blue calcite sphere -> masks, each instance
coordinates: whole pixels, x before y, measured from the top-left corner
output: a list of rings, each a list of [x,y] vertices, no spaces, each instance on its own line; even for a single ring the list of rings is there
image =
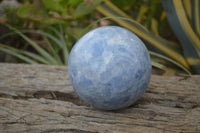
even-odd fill
[[[83,100],[87,103],[99,109],[108,110],[114,110],[119,109],[130,106],[132,104],[143,94],[148,85],[151,75],[151,71],[152,69],[149,54],[145,46],[141,40],[134,34],[128,30],[117,26],[105,26],[93,30],[89,32],[85,35],[76,43],[71,52],[69,57],[68,64],[68,70],[71,82],[73,87],[75,91],[80,97]]]

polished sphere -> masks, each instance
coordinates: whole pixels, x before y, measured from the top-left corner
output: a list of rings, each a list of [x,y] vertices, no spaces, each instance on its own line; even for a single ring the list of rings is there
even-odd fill
[[[115,26],[105,26],[93,30],[89,32],[85,35],[76,43],[71,52],[69,57],[68,64],[68,70],[71,82],[74,89],[81,99],[87,103],[99,109],[108,110],[114,110],[124,108],[129,106],[133,104],[144,92],[147,87],[150,80],[152,69],[149,54],[143,42],[134,34],[128,30],[121,27]]]

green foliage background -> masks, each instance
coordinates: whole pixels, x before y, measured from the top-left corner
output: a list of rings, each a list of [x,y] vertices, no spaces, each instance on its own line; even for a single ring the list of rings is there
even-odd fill
[[[128,0],[124,1],[120,0],[51,0],[23,0],[19,9],[5,8],[6,16],[1,18],[0,19],[1,24],[9,28],[11,32],[1,35],[0,39],[11,38],[14,36],[18,35],[18,37],[23,39],[21,46],[17,47],[14,45],[3,44],[1,41],[0,50],[16,57],[21,61],[33,64],[41,63],[45,64],[62,65],[67,65],[67,61],[70,51],[74,44],[79,38],[90,30],[97,27],[107,25],[118,25],[126,28],[138,35],[145,43],[149,50],[153,66],[162,70],[167,74],[174,74],[178,72],[181,72],[189,74],[200,74],[200,23],[200,2],[197,0],[153,0]]]

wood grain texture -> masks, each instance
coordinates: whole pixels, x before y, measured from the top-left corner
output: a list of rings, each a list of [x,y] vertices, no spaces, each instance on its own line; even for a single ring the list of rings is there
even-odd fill
[[[179,132],[200,132],[200,76],[159,76],[153,75],[149,86],[145,93],[135,104],[128,108],[116,111],[106,111],[98,110],[85,104],[84,102],[80,100],[74,92],[68,77],[67,67],[63,66],[30,65],[16,64],[0,64],[0,132],[5,133],[19,133],[24,132],[41,133],[62,132],[87,133],[106,132],[123,133],[140,132],[157,133],[162,132],[166,133]]]

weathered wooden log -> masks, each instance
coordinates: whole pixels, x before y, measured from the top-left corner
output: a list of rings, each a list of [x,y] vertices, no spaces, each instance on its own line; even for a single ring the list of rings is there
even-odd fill
[[[67,71],[67,67],[63,66],[30,65],[17,64],[0,64],[0,132],[4,133],[39,132],[43,133],[56,132],[78,132],[85,133],[108,132],[140,132],[156,133],[159,132],[200,132],[200,76],[159,76],[153,75],[149,86],[145,93],[135,104],[128,108],[116,111],[106,111],[98,110],[85,104],[84,102],[80,100],[74,92],[69,80]]]

